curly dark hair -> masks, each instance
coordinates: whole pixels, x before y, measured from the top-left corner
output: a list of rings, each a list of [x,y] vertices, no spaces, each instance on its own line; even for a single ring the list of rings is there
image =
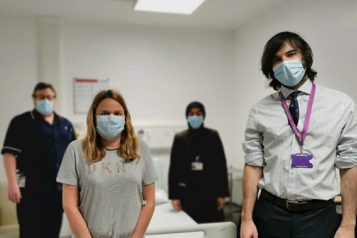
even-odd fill
[[[299,49],[302,55],[303,59],[306,69],[306,73],[309,79],[313,82],[317,76],[317,72],[311,68],[313,61],[313,55],[312,51],[310,47],[305,40],[301,38],[298,34],[290,32],[280,32],[274,36],[266,43],[263,54],[261,60],[261,69],[263,73],[267,79],[272,79],[269,86],[274,88],[274,90],[279,91],[281,87],[281,83],[274,77],[274,73],[272,69],[273,61],[276,54],[280,49],[284,42],[288,42],[291,46],[296,47]]]

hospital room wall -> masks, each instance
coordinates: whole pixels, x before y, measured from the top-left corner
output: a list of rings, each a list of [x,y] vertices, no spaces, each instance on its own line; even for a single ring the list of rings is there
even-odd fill
[[[297,32],[310,44],[315,55],[314,69],[319,72],[315,83],[345,92],[357,102],[357,96],[355,92],[357,69],[355,65],[357,52],[355,45],[357,41],[357,7],[355,1],[343,0],[339,1],[323,0],[285,4],[251,21],[236,31],[235,36],[229,31],[209,31],[130,26],[119,26],[95,23],[65,22],[64,28],[65,58],[65,81],[66,92],[64,101],[66,105],[63,115],[74,122],[84,122],[86,116],[73,114],[73,77],[86,77],[111,78],[110,85],[124,94],[134,119],[139,122],[155,121],[158,117],[164,123],[184,123],[184,107],[192,100],[201,100],[207,106],[207,116],[206,125],[219,131],[224,144],[229,163],[241,168],[244,163],[244,154],[241,147],[244,137],[244,131],[249,110],[260,99],[274,91],[267,87],[267,82],[260,70],[260,59],[264,45],[268,39],[278,32],[286,30]],[[0,126],[0,145],[2,145],[6,130],[12,117],[33,107],[30,95],[38,79],[37,24],[36,19],[8,17],[0,17],[0,96],[0,108],[2,115]],[[152,150],[154,155],[168,161],[170,149]],[[0,180],[6,179],[2,161],[0,165]],[[167,169],[168,163],[163,166]]]
[[[2,148],[6,131],[11,120],[14,116],[29,110],[34,107],[31,96],[34,85],[37,83],[37,46],[36,23],[33,19],[21,19],[5,17],[0,17],[0,103],[0,109],[1,113],[0,124],[0,144]],[[0,170],[0,180],[6,179],[2,157],[1,155]]]
[[[229,164],[234,160],[233,156],[235,148],[232,130],[234,123],[234,51],[234,32],[230,31],[202,30],[188,30],[180,29],[114,25],[106,24],[65,21],[63,28],[64,60],[64,75],[61,85],[65,86],[64,94],[58,100],[65,105],[62,115],[72,121],[85,123],[86,115],[79,115],[74,113],[73,104],[73,77],[94,78],[104,79],[109,77],[111,87],[123,93],[135,123],[173,124],[186,126],[185,117],[185,109],[188,103],[194,100],[202,101],[206,107],[207,113],[206,126],[218,130],[223,142]],[[33,108],[30,95],[38,79],[37,21],[33,19],[4,18],[0,19],[0,46],[1,80],[0,93],[5,100],[0,100],[0,110],[5,112],[0,125],[0,142],[2,146],[8,124],[13,116]],[[152,150],[153,155],[164,159],[164,170],[167,172],[170,149]],[[2,161],[0,167],[0,180],[6,179]]]
[[[66,62],[67,98],[71,100],[73,93],[73,77],[96,78],[110,78],[109,85],[122,93],[128,105],[134,124],[153,124],[182,125],[187,128],[185,120],[185,109],[189,102],[196,100],[201,101],[206,107],[207,115],[205,126],[218,130],[224,145],[229,163],[234,160],[234,136],[232,129],[234,122],[234,61],[234,31],[214,31],[128,26],[120,26],[104,24],[94,24],[71,22],[65,25]],[[170,148],[151,149],[152,156],[163,159],[164,179],[164,188],[167,189],[167,177]],[[74,115],[73,103],[69,102],[66,112],[67,116],[74,121],[84,121],[86,115]]]
[[[250,108],[261,99],[275,91],[268,86],[268,81],[264,76],[260,70],[260,60],[265,43],[274,35],[282,31],[290,31],[295,32],[302,36],[308,43],[311,47],[314,54],[314,60],[313,67],[318,73],[316,80],[316,84],[335,89],[346,93],[357,102],[357,95],[356,91],[357,87],[357,70],[356,63],[357,49],[356,45],[357,39],[357,2],[346,0],[339,1],[327,0],[319,0],[315,1],[293,1],[281,6],[250,22],[236,31],[235,42],[235,103],[236,107],[235,114],[236,123],[235,132],[235,145],[241,145],[244,140],[244,132]],[[239,157],[239,166],[243,166],[244,162],[244,154],[242,150],[235,150],[237,159]]]

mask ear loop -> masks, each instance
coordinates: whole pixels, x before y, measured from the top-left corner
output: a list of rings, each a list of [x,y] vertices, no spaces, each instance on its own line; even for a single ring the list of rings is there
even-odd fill
[[[303,145],[304,144],[300,143],[301,153],[300,153],[302,156],[303,152]],[[302,137],[302,132],[301,135]]]

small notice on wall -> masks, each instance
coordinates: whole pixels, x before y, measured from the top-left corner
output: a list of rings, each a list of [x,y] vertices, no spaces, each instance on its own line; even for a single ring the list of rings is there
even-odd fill
[[[75,97],[74,104],[75,102],[74,109],[75,113],[82,114],[87,114],[91,104],[94,98],[99,91],[104,90],[108,90],[109,88],[109,79],[89,79],[75,78],[74,81],[74,99]]]

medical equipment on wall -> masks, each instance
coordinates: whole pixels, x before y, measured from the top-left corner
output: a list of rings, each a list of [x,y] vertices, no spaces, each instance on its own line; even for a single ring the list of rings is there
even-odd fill
[[[136,125],[134,124],[135,131],[138,137],[142,140],[148,145],[150,149],[157,149],[170,148],[172,145],[175,134],[186,129],[187,129],[187,124],[186,126],[183,122],[182,125],[159,125],[161,124],[153,125]]]

